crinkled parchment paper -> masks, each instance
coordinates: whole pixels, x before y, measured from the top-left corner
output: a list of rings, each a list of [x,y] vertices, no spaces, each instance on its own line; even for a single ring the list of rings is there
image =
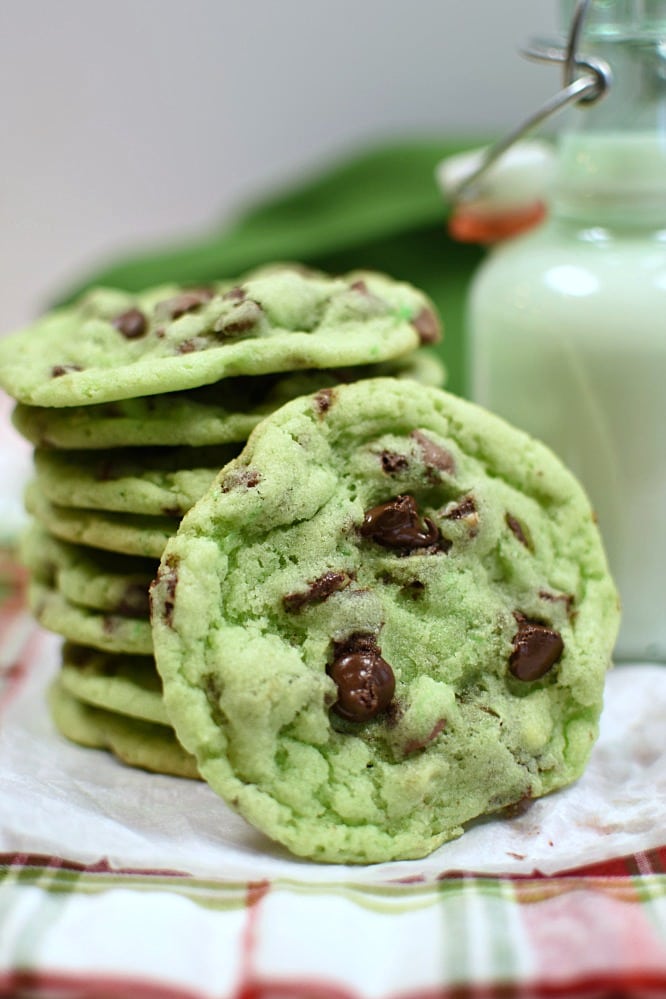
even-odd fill
[[[43,854],[90,865],[105,859],[113,868],[178,871],[195,876],[236,880],[283,879],[312,882],[344,881],[369,884],[404,878],[433,878],[452,871],[513,874],[540,872],[550,874],[663,845],[666,835],[666,666],[624,665],[609,672],[601,733],[586,773],[574,786],[534,802],[516,818],[489,819],[473,824],[460,839],[444,845],[426,859],[359,867],[317,865],[294,858],[253,830],[203,783],[149,774],[123,766],[104,752],[83,749],[68,743],[55,732],[45,706],[44,690],[58,666],[58,639],[38,631],[23,678],[12,693],[0,718],[0,852]]]

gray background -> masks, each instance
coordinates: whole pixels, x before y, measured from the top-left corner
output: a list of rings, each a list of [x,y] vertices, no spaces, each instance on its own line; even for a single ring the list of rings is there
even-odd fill
[[[11,329],[33,316],[56,290],[82,270],[128,249],[195,233],[232,215],[241,205],[360,147],[389,137],[415,135],[469,136],[500,133],[558,88],[558,70],[532,65],[517,54],[531,36],[556,32],[558,0],[193,0],[0,0],[0,288],[1,296],[0,331]]]

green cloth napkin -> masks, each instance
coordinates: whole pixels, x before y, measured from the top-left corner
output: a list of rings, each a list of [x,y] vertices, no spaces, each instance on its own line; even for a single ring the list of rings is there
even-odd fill
[[[482,254],[478,247],[453,243],[446,231],[447,208],[435,180],[434,169],[441,159],[480,142],[423,139],[402,141],[363,151],[244,212],[236,221],[192,241],[131,256],[87,276],[66,298],[95,283],[135,290],[167,281],[189,284],[235,276],[256,265],[277,260],[300,261],[335,273],[357,268],[378,268],[423,288],[437,304],[445,324],[445,338],[437,350],[447,367],[449,390],[465,393],[464,306],[468,281]]]

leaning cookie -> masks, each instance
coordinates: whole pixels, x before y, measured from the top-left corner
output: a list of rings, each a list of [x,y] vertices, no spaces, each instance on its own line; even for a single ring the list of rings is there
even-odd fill
[[[19,402],[41,406],[66,407],[93,404],[195,388],[232,376],[379,363],[408,354],[424,343],[435,343],[440,337],[439,322],[428,298],[411,286],[375,273],[359,272],[336,278],[296,266],[261,269],[233,283],[194,289],[162,287],[134,295],[116,290],[98,289],[87,294],[73,306],[53,312],[28,329],[0,341],[0,385]]]
[[[251,823],[298,854],[322,861],[369,862],[424,856],[475,818],[566,785],[581,775],[596,736],[604,681],[618,624],[617,598],[589,503],[577,482],[545,447],[481,409],[440,391],[387,378],[326,390],[290,403],[261,423],[243,450],[186,517],[166,548],[152,593],[153,642],[168,714],[182,744],[197,757],[202,777]]]

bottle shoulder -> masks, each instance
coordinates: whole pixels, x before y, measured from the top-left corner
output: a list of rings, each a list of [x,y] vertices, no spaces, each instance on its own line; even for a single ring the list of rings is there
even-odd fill
[[[666,296],[666,230],[613,232],[599,227],[582,228],[549,222],[538,230],[508,241],[492,250],[477,271],[472,283],[472,295],[482,293],[485,288],[509,291],[517,286],[543,286],[547,293],[580,296],[602,290],[608,294],[619,292],[623,289],[652,287]]]

